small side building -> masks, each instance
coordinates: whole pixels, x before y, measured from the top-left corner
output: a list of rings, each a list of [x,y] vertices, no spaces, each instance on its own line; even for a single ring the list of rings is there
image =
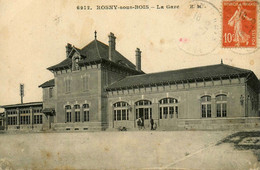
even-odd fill
[[[41,102],[31,102],[29,103],[15,104],[0,106],[5,109],[0,121],[0,126],[2,123],[2,129],[9,130],[7,131],[14,130],[31,130],[38,131],[43,130],[45,124],[43,123],[47,122],[47,117],[42,113],[43,103]]]

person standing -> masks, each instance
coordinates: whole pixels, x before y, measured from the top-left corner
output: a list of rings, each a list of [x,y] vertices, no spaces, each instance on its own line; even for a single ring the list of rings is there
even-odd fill
[[[145,129],[144,122],[144,120],[142,116],[141,118],[141,122],[142,120],[141,127],[143,129]]]
[[[154,121],[151,116],[150,122],[151,126],[151,130],[153,130]]]
[[[137,124],[139,131],[141,128],[142,121],[140,117],[137,119]]]

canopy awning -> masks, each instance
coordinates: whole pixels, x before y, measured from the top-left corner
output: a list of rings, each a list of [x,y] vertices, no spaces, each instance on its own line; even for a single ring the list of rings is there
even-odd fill
[[[45,114],[48,115],[53,116],[55,112],[55,109],[53,108],[45,108],[41,111]]]

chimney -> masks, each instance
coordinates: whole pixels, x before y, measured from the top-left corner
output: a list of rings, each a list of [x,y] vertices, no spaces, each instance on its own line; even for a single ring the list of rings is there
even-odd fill
[[[112,61],[112,51],[116,50],[115,49],[115,47],[116,41],[115,43],[116,38],[112,32],[111,31],[109,37],[108,35],[109,39],[109,60]]]
[[[68,58],[72,48],[72,45],[68,43],[67,42],[66,51],[66,57]]]
[[[141,71],[141,52],[139,48],[137,48],[135,52],[136,52],[136,69],[137,71]]]

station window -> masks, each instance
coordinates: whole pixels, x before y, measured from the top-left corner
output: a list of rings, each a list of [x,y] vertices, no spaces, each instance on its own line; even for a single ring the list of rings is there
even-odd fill
[[[126,102],[118,102],[113,105],[114,107],[114,121],[129,120],[129,108],[128,110],[129,104]]]
[[[30,116],[20,116],[20,123],[21,125],[25,125],[30,124]]]
[[[211,116],[211,96],[202,96],[201,99],[201,117],[204,118],[210,118]]]
[[[66,106],[65,107],[66,121],[67,122],[71,122],[71,107],[72,106],[68,105]]]
[[[139,100],[141,101],[137,101],[135,104],[136,108],[136,118],[143,118],[145,121],[145,119],[149,119],[152,118],[152,102],[148,100]]]
[[[17,125],[17,117],[15,116],[11,116],[13,117],[8,117],[7,123],[9,124],[7,125]]]
[[[217,108],[216,113],[217,111],[217,117],[227,117],[227,96],[223,94],[219,95],[217,95],[216,98],[216,104]]]
[[[42,124],[42,115],[34,115],[34,124]]]
[[[86,122],[90,120],[89,117],[89,104],[84,104],[83,107],[83,121]]]
[[[80,105],[76,105],[74,106],[75,112],[75,122],[80,122]]]
[[[175,117],[176,118],[178,118],[178,100],[174,98],[164,98],[159,101],[160,107],[160,119],[171,119]]]

